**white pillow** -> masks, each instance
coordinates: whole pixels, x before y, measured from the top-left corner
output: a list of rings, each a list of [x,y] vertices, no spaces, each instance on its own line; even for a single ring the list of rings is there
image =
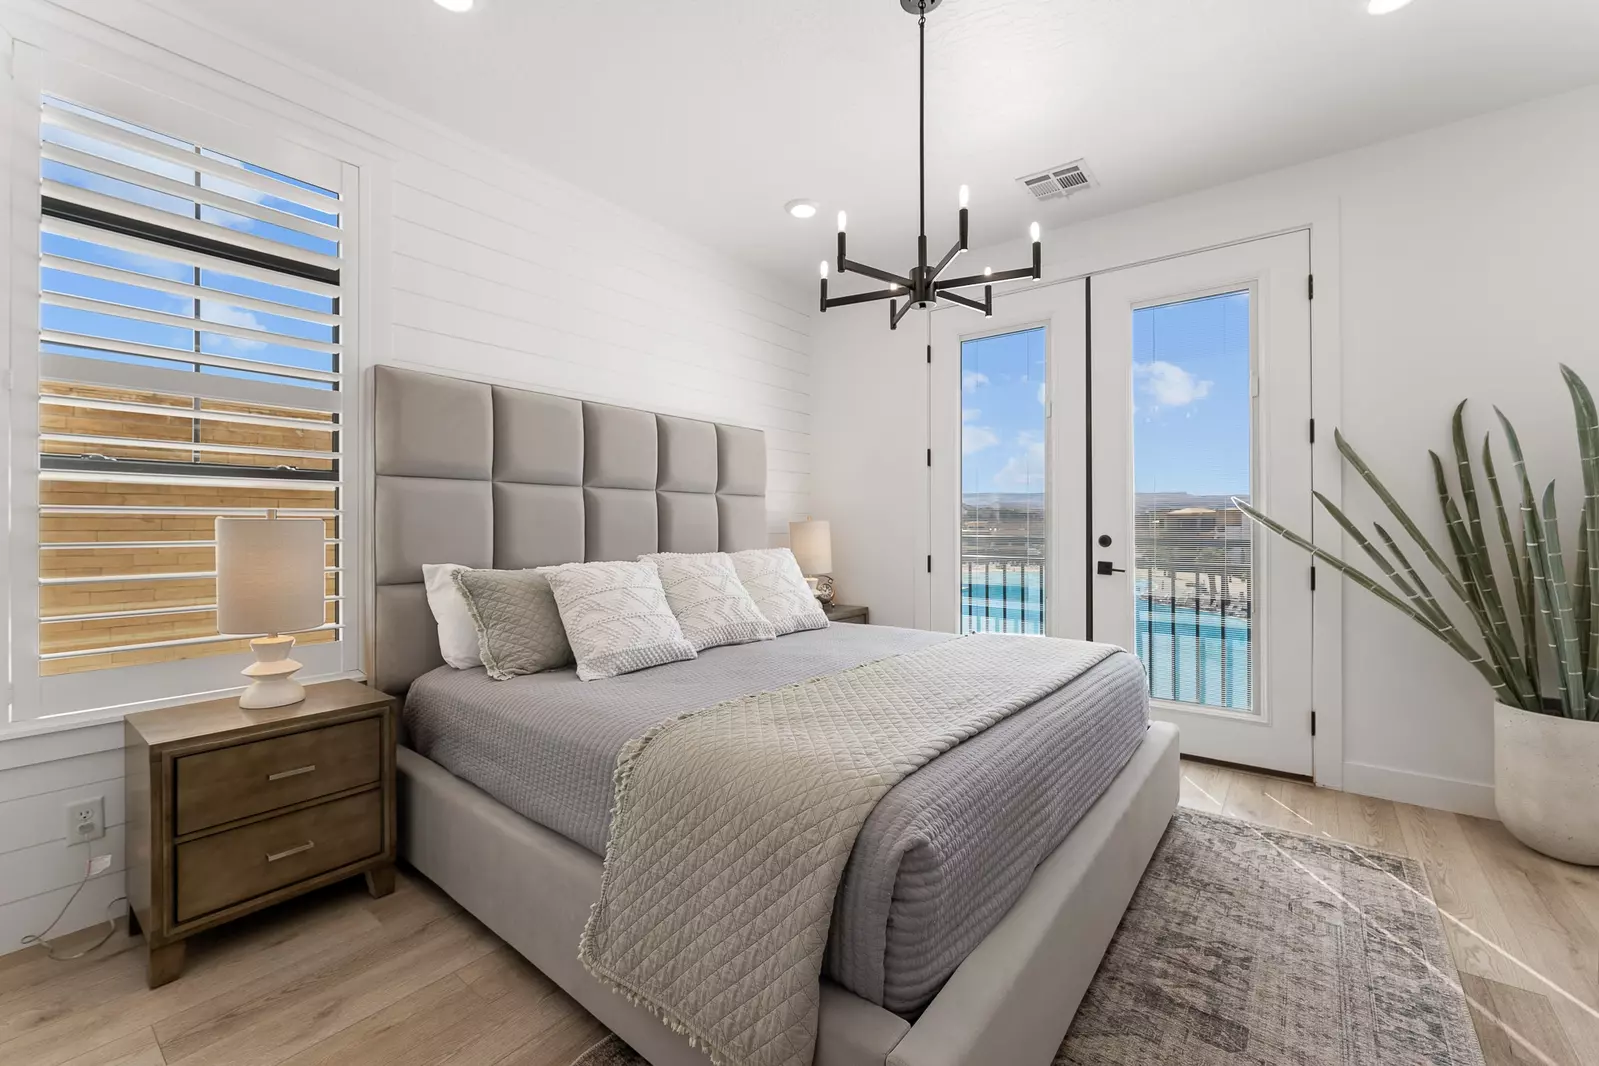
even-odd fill
[[[422,568],[427,600],[437,624],[440,651],[446,663],[457,670],[482,666],[478,634],[464,597],[454,581],[455,572],[469,568],[461,564],[424,564]]]
[[[788,547],[739,551],[731,555],[738,577],[762,615],[773,625],[778,636],[800,631],[825,628],[829,625],[824,610],[807,584],[797,561]]]
[[[714,647],[775,639],[776,629],[762,614],[741,583],[731,558],[725,553],[680,554],[676,553],[656,553],[639,557],[656,566],[667,601],[685,636],[698,652]]]
[[[670,662],[696,658],[695,648],[686,638],[667,601],[656,567],[651,562],[597,562],[562,565],[547,572],[564,628],[577,662],[577,676],[584,681],[606,678]]]

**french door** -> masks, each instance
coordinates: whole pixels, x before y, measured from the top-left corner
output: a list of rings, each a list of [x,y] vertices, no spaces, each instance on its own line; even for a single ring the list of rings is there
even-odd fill
[[[1088,621],[1082,609],[1086,584],[1085,351],[1085,284],[1079,281],[995,295],[994,315],[987,319],[956,308],[931,315],[931,514],[931,628],[955,632],[1003,632],[1084,638]]]
[[[1088,593],[1092,638],[1134,650],[1146,666],[1153,716],[1179,725],[1184,753],[1299,774],[1311,773],[1311,571],[1306,556],[1253,526],[1234,502],[1245,499],[1296,529],[1311,529],[1309,235],[1296,232],[1097,275],[1091,280],[1091,583]]]

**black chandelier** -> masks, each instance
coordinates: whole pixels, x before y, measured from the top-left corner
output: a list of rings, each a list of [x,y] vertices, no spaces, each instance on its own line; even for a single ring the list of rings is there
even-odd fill
[[[992,316],[992,283],[1028,278],[1041,279],[1041,243],[1038,223],[1031,224],[1032,262],[1030,267],[943,279],[942,275],[958,256],[968,249],[968,186],[962,185],[959,191],[959,234],[957,242],[936,265],[928,265],[925,194],[925,29],[927,13],[938,7],[943,0],[898,0],[906,12],[918,15],[919,55],[918,77],[919,141],[919,228],[917,265],[905,276],[849,260],[846,255],[846,213],[839,211],[836,268],[839,274],[854,272],[888,283],[888,289],[828,298],[828,263],[824,260],[820,267],[820,308],[822,312],[835,307],[888,299],[891,331],[912,308],[926,309],[943,300]],[[951,290],[984,286],[982,302]]]

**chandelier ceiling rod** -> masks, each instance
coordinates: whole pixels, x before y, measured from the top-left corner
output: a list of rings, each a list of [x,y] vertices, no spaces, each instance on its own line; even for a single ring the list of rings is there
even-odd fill
[[[840,210],[838,217],[836,269],[840,273],[855,272],[887,283],[887,289],[828,298],[829,263],[824,260],[820,267],[820,311],[836,307],[888,299],[890,326],[893,330],[912,308],[930,308],[942,300],[992,315],[992,284],[1004,281],[1041,278],[1041,247],[1038,223],[1031,224],[1032,266],[997,272],[986,270],[981,274],[945,279],[941,277],[957,256],[968,249],[968,186],[960,186],[959,233],[956,243],[935,267],[927,263],[925,136],[925,30],[927,13],[937,7],[943,0],[899,0],[903,9],[918,16],[918,172],[919,226],[916,266],[905,276],[849,260],[846,255],[846,213]],[[984,293],[981,301],[951,290],[983,285]],[[902,308],[898,302],[903,294],[905,302]]]

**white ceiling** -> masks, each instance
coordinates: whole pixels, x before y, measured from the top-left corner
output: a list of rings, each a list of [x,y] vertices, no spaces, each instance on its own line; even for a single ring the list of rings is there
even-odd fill
[[[780,276],[800,280],[831,252],[834,211],[849,209],[852,258],[906,268],[914,257],[916,157],[916,22],[893,0],[484,0],[468,15],[449,14],[428,0],[167,0],[500,148]],[[948,0],[928,22],[928,173],[930,242],[940,251],[953,238],[956,185],[971,185],[973,245],[1019,236],[1034,217],[1049,226],[1164,198],[1599,80],[1599,3],[1594,0],[1421,0],[1387,17],[1366,15],[1365,0]],[[1084,156],[1101,187],[1055,204],[1036,205],[1014,178]],[[781,205],[798,196],[819,200],[823,211],[807,224],[788,218]],[[1514,181],[1515,161],[1489,161]]]

